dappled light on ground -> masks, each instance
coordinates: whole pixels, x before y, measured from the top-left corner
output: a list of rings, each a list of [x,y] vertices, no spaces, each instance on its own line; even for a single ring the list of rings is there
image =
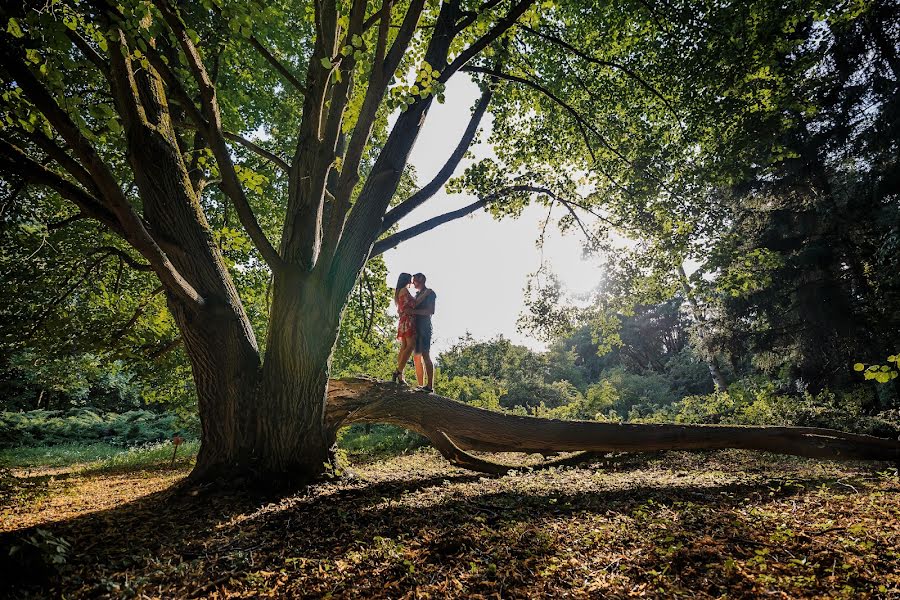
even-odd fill
[[[623,460],[613,466],[515,473],[501,478],[482,477],[448,467],[434,451],[427,450],[353,468],[353,475],[278,499],[214,494],[176,484],[187,472],[187,467],[120,472],[87,471],[60,478],[59,469],[42,493],[4,507],[3,528],[20,537],[35,525],[70,544],[65,564],[46,573],[47,588],[32,593],[62,592],[68,597],[142,594],[148,597],[324,597],[496,597],[623,597],[631,595],[754,596],[776,592],[796,596],[883,596],[900,590],[900,484],[895,471],[872,465],[860,466],[758,455],[736,451],[702,454],[673,453]]]

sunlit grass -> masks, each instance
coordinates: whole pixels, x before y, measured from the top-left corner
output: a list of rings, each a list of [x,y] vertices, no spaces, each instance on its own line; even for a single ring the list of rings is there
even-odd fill
[[[174,447],[170,441],[127,448],[104,443],[80,444],[68,444],[49,446],[27,447],[0,450],[0,467],[20,469],[29,468],[54,468],[81,465],[92,471],[106,471],[138,469],[165,466],[171,462]],[[188,441],[179,446],[175,463],[180,464],[196,455],[199,448],[199,441]]]
[[[409,451],[427,444],[427,440],[419,435],[401,428],[389,425],[372,425],[368,427],[358,424],[347,427],[339,432],[337,445],[351,457],[363,459],[381,457],[399,454]]]

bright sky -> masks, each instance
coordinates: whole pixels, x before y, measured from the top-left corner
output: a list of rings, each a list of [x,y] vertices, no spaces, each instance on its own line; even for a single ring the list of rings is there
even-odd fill
[[[495,220],[483,211],[443,225],[404,243],[384,255],[389,271],[388,285],[392,288],[401,272],[424,272],[437,296],[432,355],[436,356],[469,332],[477,339],[486,339],[501,334],[515,342],[537,349],[544,348],[540,342],[517,332],[516,320],[524,309],[523,294],[528,274],[536,271],[541,264],[542,254],[535,244],[547,212],[544,206],[530,206],[519,219]],[[427,183],[437,172],[457,144],[470,118],[470,108],[478,98],[479,90],[469,79],[456,77],[447,85],[447,103],[433,105],[411,157],[420,185]],[[553,223],[548,227],[542,257],[572,293],[587,292],[595,287],[601,276],[596,262],[581,261],[581,238],[573,233],[563,236]],[[448,195],[442,191],[398,224],[402,229],[436,215],[470,204],[477,198],[463,194]],[[477,159],[492,155],[491,147],[483,143],[472,148]],[[490,114],[483,121],[482,141],[489,135]],[[472,162],[464,160],[456,174],[461,173]]]

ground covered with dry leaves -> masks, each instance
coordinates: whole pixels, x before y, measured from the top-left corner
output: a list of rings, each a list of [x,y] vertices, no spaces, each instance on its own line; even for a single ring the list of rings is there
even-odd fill
[[[180,483],[190,468],[187,462],[114,472],[78,467],[13,471],[15,487],[7,485],[0,508],[0,546],[7,572],[0,595],[26,596],[180,598],[186,597],[611,598],[638,597],[900,597],[900,479],[894,466],[829,463],[734,451],[698,454],[668,453],[576,468],[532,472],[526,469],[505,477],[483,477],[452,468],[430,449],[412,454],[354,466],[352,475],[277,500],[194,490]]]

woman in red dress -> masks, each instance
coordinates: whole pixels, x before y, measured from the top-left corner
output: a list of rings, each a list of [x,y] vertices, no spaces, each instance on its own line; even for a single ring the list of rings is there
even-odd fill
[[[407,288],[412,283],[412,276],[408,273],[401,273],[396,286],[394,299],[399,313],[399,320],[397,337],[400,341],[401,346],[399,352],[397,369],[392,376],[392,382],[406,383],[403,372],[409,359],[415,348],[416,331],[415,324],[415,317],[406,311],[415,307],[416,302]]]

